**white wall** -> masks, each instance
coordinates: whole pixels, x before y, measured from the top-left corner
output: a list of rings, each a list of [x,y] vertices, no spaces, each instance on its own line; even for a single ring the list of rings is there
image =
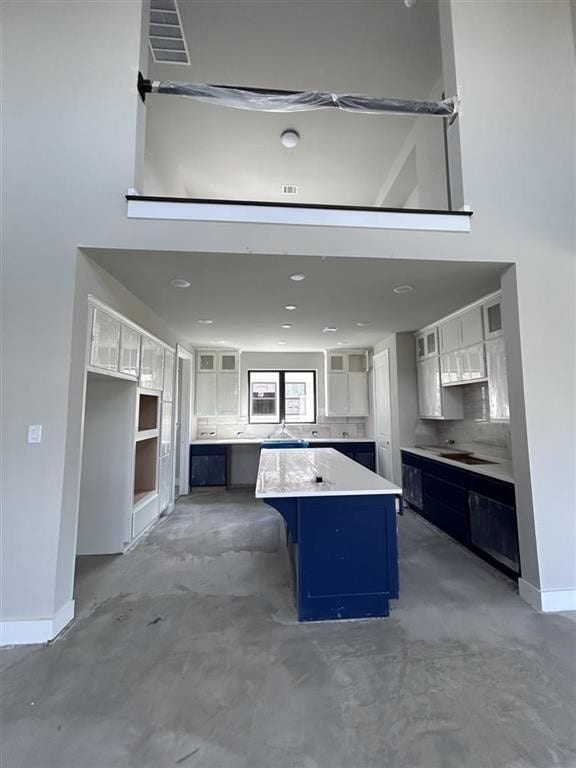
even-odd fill
[[[6,621],[51,618],[71,596],[82,415],[82,350],[72,342],[77,248],[81,246],[165,250],[414,259],[493,261],[514,264],[520,315],[515,328],[505,319],[512,348],[513,446],[518,495],[526,518],[535,523],[520,535],[524,578],[543,593],[555,591],[559,601],[576,593],[576,569],[574,565],[574,359],[574,251],[575,60],[570,5],[565,1],[477,3],[443,2],[440,9],[451,9],[457,79],[465,99],[459,125],[466,201],[475,211],[470,235],[351,228],[205,222],[127,220],[123,193],[138,181],[137,146],[141,142],[143,109],[136,91],[136,74],[141,62],[142,7],[139,3],[11,0],[3,3],[2,47],[3,51],[3,303],[2,437],[5,447],[2,496],[2,611]],[[538,109],[542,94],[553,93],[562,117],[551,121],[549,109]],[[42,445],[25,444],[26,424],[44,425]],[[504,286],[506,301],[513,307],[514,285]],[[65,50],[53,45],[64,33],[68,42]],[[42,494],[29,479],[42,477]]]

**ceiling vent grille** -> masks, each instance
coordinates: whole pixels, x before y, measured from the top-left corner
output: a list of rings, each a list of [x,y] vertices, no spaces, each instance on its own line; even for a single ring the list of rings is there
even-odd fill
[[[282,187],[282,194],[285,195],[297,195],[298,191],[298,186],[294,185],[287,184],[283,184]]]
[[[181,64],[190,64],[186,43],[176,0],[151,0],[149,32],[149,43],[154,61],[158,63]]]

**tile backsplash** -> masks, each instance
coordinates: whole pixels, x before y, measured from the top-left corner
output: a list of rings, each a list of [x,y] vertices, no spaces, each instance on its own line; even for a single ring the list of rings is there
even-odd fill
[[[279,432],[282,427],[278,424],[249,424],[246,417],[197,417],[196,438],[210,438],[226,439],[238,437],[251,438],[264,438]],[[367,434],[367,423],[368,419],[359,417],[355,418],[331,418],[319,416],[316,424],[299,425],[295,424],[287,424],[286,429],[297,438],[319,438],[326,439],[346,437],[357,438],[365,438]]]
[[[460,420],[440,422],[428,420],[420,420],[417,424],[415,432],[415,444],[441,445],[453,440],[455,445],[464,449],[472,450],[506,460],[511,458],[511,432],[509,423],[491,422],[488,395],[488,386],[486,382],[463,385],[463,396],[464,418]]]

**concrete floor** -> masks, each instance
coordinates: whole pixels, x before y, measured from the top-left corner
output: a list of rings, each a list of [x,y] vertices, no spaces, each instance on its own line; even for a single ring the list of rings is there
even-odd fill
[[[250,492],[195,492],[126,556],[79,559],[77,581],[77,620],[61,637],[47,647],[8,650],[3,655],[3,768],[168,768],[524,768],[576,767],[575,623],[572,616],[539,615],[517,597],[514,584],[411,513],[400,519],[401,597],[389,619],[302,625],[295,624],[288,564],[279,517],[274,511],[254,501]]]

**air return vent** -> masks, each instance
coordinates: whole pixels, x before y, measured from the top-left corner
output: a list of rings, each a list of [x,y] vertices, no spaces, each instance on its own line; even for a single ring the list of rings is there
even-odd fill
[[[151,0],[149,34],[149,42],[153,57],[157,63],[184,64],[188,65],[190,63],[179,12],[176,0]]]
[[[282,194],[285,195],[297,195],[298,191],[298,186],[294,185],[287,184],[283,184],[282,187]]]

